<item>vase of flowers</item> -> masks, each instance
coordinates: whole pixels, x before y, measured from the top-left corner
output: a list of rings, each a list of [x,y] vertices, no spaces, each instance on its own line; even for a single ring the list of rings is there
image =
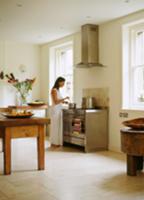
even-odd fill
[[[21,94],[21,93],[17,91],[16,94],[16,105],[22,106],[27,104],[27,102],[28,94]]]
[[[25,105],[27,102],[27,97],[29,93],[30,90],[32,90],[32,87],[36,79],[37,78],[30,79],[26,79],[22,81],[21,81],[18,79],[16,79],[13,73],[8,74],[4,74],[3,70],[1,73],[0,71],[0,79],[6,79],[8,83],[10,83],[15,89],[16,87],[17,93],[17,97],[20,105]]]
[[[24,84],[28,84],[23,81],[22,80],[19,84],[19,86],[17,85],[18,86],[13,86],[17,89],[16,94],[16,101],[17,105],[21,105],[19,106],[26,105],[27,104],[27,100],[29,93],[29,91],[32,89],[28,90],[26,85]]]

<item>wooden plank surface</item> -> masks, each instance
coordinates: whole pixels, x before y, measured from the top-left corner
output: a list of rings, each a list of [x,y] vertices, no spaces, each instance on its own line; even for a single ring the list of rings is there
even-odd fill
[[[50,123],[50,119],[48,118],[35,117],[27,118],[12,118],[12,119],[4,117],[1,117],[0,120],[0,126],[3,127],[1,126],[7,127],[27,125],[37,125],[48,124]]]

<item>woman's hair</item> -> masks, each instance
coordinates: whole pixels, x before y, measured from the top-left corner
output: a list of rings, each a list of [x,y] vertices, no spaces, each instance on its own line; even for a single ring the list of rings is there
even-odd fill
[[[59,89],[60,86],[59,85],[60,82],[65,82],[65,78],[61,77],[58,77],[55,82],[53,88],[54,90],[54,88]]]

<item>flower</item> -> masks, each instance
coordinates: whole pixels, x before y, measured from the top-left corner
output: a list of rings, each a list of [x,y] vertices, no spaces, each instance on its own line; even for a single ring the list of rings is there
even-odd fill
[[[4,79],[4,72],[2,70],[0,73],[0,79]]]
[[[16,88],[19,93],[20,93],[21,99],[24,102],[22,103],[26,103],[26,96],[27,96],[29,91],[32,90],[32,87],[36,79],[37,78],[30,79],[26,79],[22,81],[19,81],[19,79],[16,79],[13,73],[8,74],[4,74],[4,73],[2,70],[0,73],[0,79],[5,80],[3,79],[7,79],[7,82],[11,84],[12,86]]]

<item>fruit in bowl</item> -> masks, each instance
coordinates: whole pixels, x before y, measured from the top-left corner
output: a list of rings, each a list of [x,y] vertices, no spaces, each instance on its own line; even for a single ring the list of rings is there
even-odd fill
[[[3,113],[2,113],[5,117],[10,118],[27,118],[33,116],[33,113],[29,111],[25,110],[21,111],[13,110],[11,112]]]

